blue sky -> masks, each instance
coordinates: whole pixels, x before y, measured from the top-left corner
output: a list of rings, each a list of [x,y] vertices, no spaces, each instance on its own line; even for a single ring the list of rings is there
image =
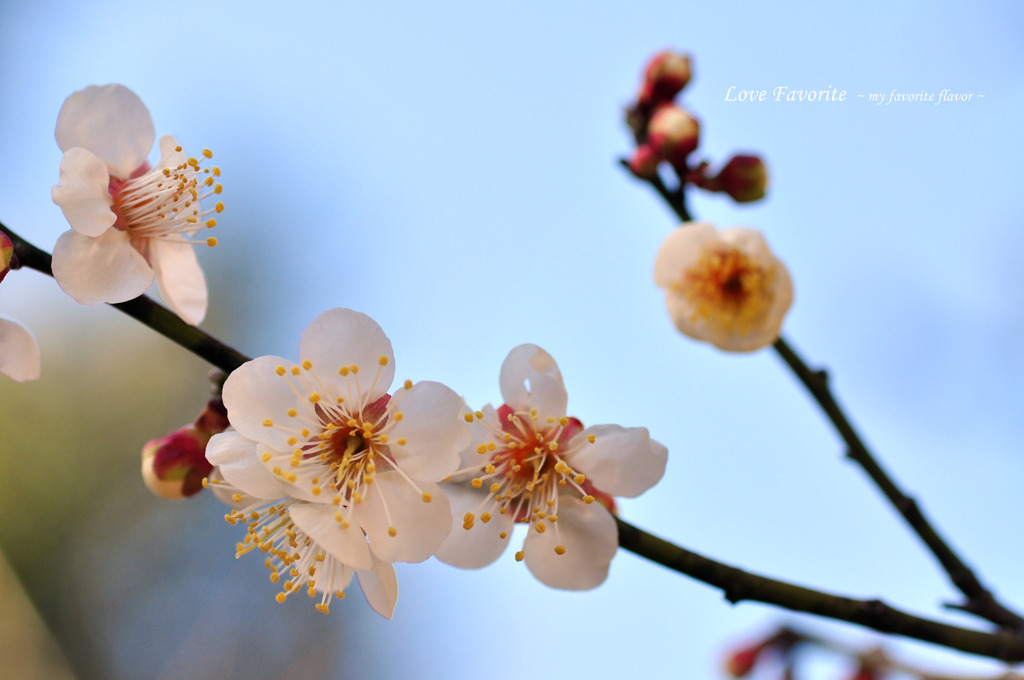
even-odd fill
[[[61,157],[51,134],[63,98],[90,83],[122,82],[137,91],[153,113],[157,134],[174,133],[187,149],[212,148],[225,177],[219,247],[199,253],[213,289],[207,327],[247,354],[294,354],[302,328],[327,307],[348,306],[376,317],[394,342],[399,378],[443,380],[475,405],[498,400],[499,363],[514,345],[534,341],[559,360],[572,412],[586,422],[645,426],[671,451],[665,480],[641,499],[622,503],[626,519],[700,552],[749,569],[964,622],[937,607],[955,596],[940,573],[857,470],[842,461],[840,442],[772,352],[733,357],[677,336],[650,277],[654,253],[675,222],[654,194],[622,172],[616,162],[631,151],[622,116],[649,55],[670,46],[693,54],[695,77],[681,100],[702,122],[701,155],[716,165],[738,150],[764,155],[772,176],[768,200],[748,207],[698,195],[691,206],[704,221],[760,228],[793,275],[797,299],[783,332],[811,361],[829,366],[840,398],[884,461],[1003,596],[1024,604],[1019,496],[1024,314],[1019,210],[1024,13],[1016,3],[951,4],[907,3],[515,3],[220,3],[197,6],[118,2],[67,4],[47,1],[0,9],[0,157],[0,219],[47,249],[66,227],[48,195]],[[480,572],[461,572],[432,561],[399,569],[402,592],[394,622],[358,613],[310,620],[363,646],[336,663],[383,670],[391,657],[423,677],[518,677],[525,671],[612,679],[628,672],[712,679],[728,642],[789,617],[757,605],[729,606],[705,586],[620,553],[604,586],[589,594],[558,593],[536,583],[510,556]],[[180,616],[219,622],[205,607],[239,607],[269,632],[301,615],[277,606],[257,562],[228,560],[180,566],[209,586]],[[0,291],[0,310],[35,327],[46,352],[61,352],[58,323],[100,323],[99,310],[79,310],[43,276],[10,276]],[[849,92],[846,102],[726,102],[729,87],[760,90],[837,88]],[[219,521],[221,511],[209,498],[171,511],[154,498],[144,514],[154,523]],[[872,103],[856,94],[944,90],[978,94],[966,103]],[[234,550],[227,526],[193,531],[204,552]],[[113,617],[112,640],[149,634],[127,606]],[[115,667],[158,663],[111,643]],[[905,653],[959,666],[968,662],[909,645]],[[169,585],[146,595],[156,603],[188,597]],[[230,589],[250,570],[261,578],[241,595]],[[151,534],[114,513],[125,535]],[[853,628],[826,626],[841,635],[864,640]],[[104,586],[83,582],[103,602]]]

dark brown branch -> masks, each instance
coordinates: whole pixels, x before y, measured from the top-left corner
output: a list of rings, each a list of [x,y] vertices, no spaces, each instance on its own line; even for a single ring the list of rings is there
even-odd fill
[[[239,352],[198,328],[186,323],[169,310],[144,295],[129,301],[110,305],[141,322],[215,366],[229,373],[250,359]],[[0,228],[12,239],[18,266],[33,269],[52,277],[52,258],[50,254],[34,246],[0,223]]]
[[[904,636],[968,653],[1014,663],[1024,661],[1024,636],[1007,631],[987,632],[962,628],[915,616],[894,608],[879,600],[862,600],[827,593],[754,574],[713,560],[665,541],[617,518],[620,547],[721,590],[728,601],[734,604],[744,600],[755,601],[863,626],[883,633]]]

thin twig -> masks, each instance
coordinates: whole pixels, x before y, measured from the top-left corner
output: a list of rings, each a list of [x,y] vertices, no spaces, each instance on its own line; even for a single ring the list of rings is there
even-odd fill
[[[728,601],[733,604],[746,600],[772,604],[792,611],[803,612],[860,625],[884,633],[898,635],[932,643],[968,653],[1014,663],[1024,661],[1024,636],[1007,631],[988,632],[962,628],[912,615],[892,607],[879,600],[863,600],[835,595],[750,573],[716,561],[667,542],[617,518],[620,547],[678,572],[687,575],[721,590]]]

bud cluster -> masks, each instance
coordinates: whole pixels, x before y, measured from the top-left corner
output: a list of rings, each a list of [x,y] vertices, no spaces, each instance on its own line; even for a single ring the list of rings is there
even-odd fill
[[[15,256],[13,243],[5,232],[0,231],[0,280],[1,282],[9,271],[17,266],[17,261]]]
[[[708,162],[691,165],[690,158],[699,145],[701,123],[692,114],[675,102],[676,97],[691,79],[691,59],[687,56],[668,50],[656,54],[645,67],[643,81],[636,101],[627,111],[627,121],[635,135],[637,147],[628,161],[629,170],[639,178],[653,180],[657,178],[660,163],[668,163],[678,175],[680,190],[688,183],[709,191],[723,193],[739,203],[755,201],[764,197],[767,185],[767,170],[761,158],[751,154],[738,154],[729,159],[716,175],[708,176]]]
[[[186,426],[164,437],[149,441],[142,449],[142,476],[148,488],[156,495],[170,499],[183,499],[194,495],[203,489],[203,479],[209,475],[213,468],[206,458],[206,446],[213,435],[224,431],[229,425],[223,402],[219,396],[211,399],[192,425]]]

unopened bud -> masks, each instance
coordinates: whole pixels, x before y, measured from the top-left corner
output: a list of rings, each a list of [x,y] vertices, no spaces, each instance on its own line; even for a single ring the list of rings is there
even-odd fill
[[[645,179],[651,179],[657,175],[657,167],[661,159],[658,151],[651,144],[641,144],[634,152],[630,158],[628,164],[629,169],[635,176]]]
[[[749,155],[736,155],[731,158],[713,181],[718,186],[718,190],[727,193],[735,202],[742,203],[756,201],[765,196],[768,179],[766,166],[760,157]]]
[[[648,144],[657,149],[662,158],[678,169],[686,168],[688,156],[697,148],[699,141],[699,122],[685,110],[673,105],[668,105],[660,108],[655,112],[648,126]]]
[[[1,282],[10,270],[12,261],[14,257],[14,248],[13,243],[4,231],[0,231],[0,280]]]
[[[725,663],[725,669],[730,676],[734,678],[741,678],[746,676],[752,671],[756,664],[761,653],[770,646],[771,640],[770,639],[751,646],[738,649],[728,656]]]
[[[147,442],[142,451],[142,476],[148,488],[156,495],[170,499],[183,499],[202,491],[202,479],[211,473],[213,466],[206,460],[205,449],[212,434],[203,432],[192,426],[187,426],[162,438]]]
[[[644,75],[644,80],[638,100],[639,106],[653,108],[669,102],[674,98],[689,81],[691,77],[691,62],[689,57],[666,49],[652,57],[645,68]]]

